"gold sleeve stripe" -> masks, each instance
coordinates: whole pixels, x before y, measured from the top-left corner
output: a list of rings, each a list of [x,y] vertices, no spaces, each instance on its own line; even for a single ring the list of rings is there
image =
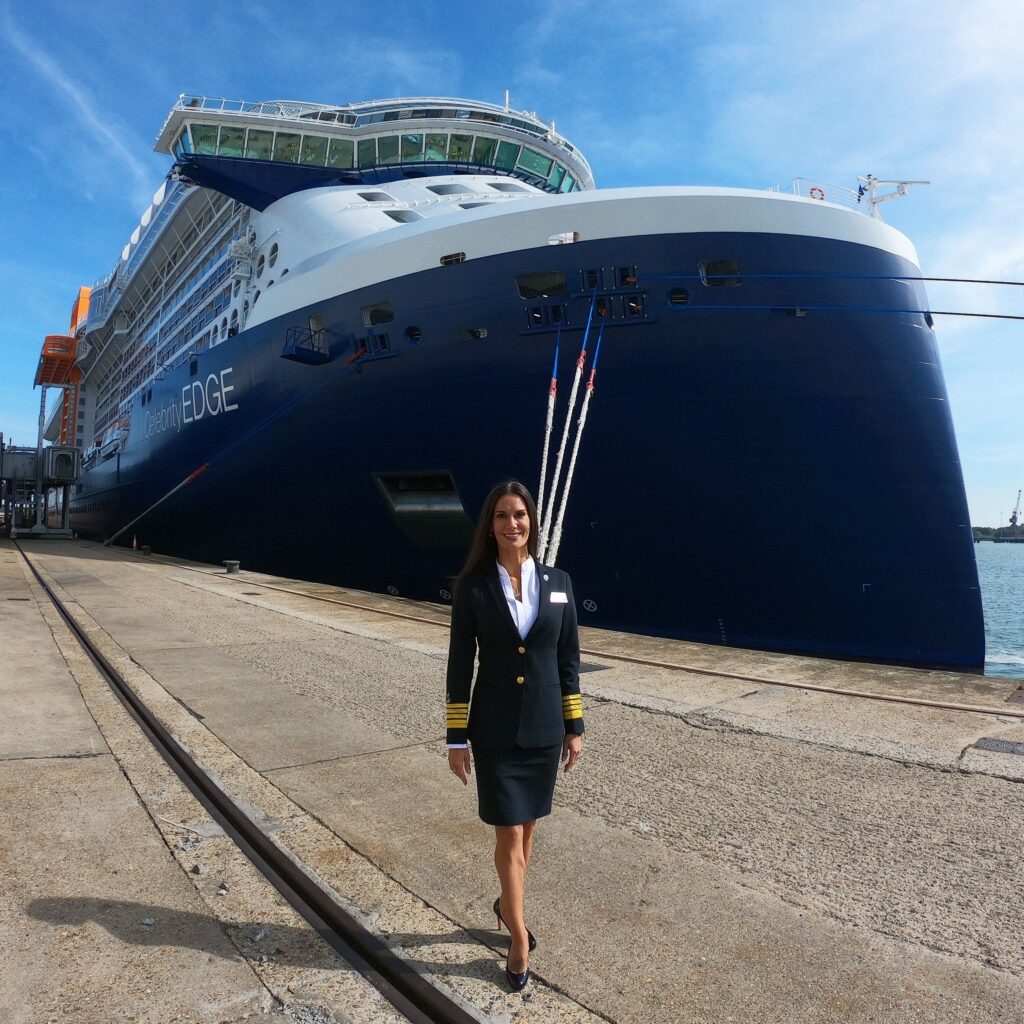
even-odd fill
[[[576,705],[582,705],[582,697],[578,694],[564,696],[562,699],[563,706]]]
[[[464,703],[448,702],[446,706],[448,710],[468,710],[469,706],[468,702]]]
[[[583,715],[581,707],[577,707],[570,709],[563,709],[563,719],[566,720],[582,719]]]
[[[454,716],[450,715],[446,717],[447,724],[451,727],[458,727],[468,724],[468,715]]]

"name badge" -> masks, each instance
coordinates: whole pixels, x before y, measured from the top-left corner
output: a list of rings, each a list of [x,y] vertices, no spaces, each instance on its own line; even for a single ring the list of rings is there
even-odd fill
[[[550,594],[550,602],[558,604],[568,604],[567,594],[566,592],[562,592],[552,591]]]

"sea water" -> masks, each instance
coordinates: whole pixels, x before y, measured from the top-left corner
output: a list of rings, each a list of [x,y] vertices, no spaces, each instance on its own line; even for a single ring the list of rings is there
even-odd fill
[[[985,675],[992,675],[1024,678],[1024,544],[999,544],[983,541],[975,545],[975,549],[984,614],[986,642]]]

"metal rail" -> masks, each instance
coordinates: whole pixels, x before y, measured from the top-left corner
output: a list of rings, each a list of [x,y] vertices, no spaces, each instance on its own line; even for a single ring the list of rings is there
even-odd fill
[[[1024,710],[1015,710],[1005,707],[991,707],[900,696],[820,685],[808,682],[791,681],[731,672],[651,659],[611,653],[600,650],[581,647],[580,653],[595,658],[723,679],[804,690],[834,695],[962,713],[999,716],[1024,720]],[[388,610],[326,596],[319,596],[295,589],[233,577],[229,578],[219,573],[150,555],[140,557],[222,579],[331,604],[389,617],[404,619],[449,629],[449,621],[402,612]]]
[[[137,696],[128,683],[97,648],[48,585],[17,541],[13,542],[38,583],[80,645],[143,732],[180,779],[255,866],[312,928],[413,1024],[479,1024],[479,1020],[441,992],[336,903],[295,861],[263,832],[204,771]]]

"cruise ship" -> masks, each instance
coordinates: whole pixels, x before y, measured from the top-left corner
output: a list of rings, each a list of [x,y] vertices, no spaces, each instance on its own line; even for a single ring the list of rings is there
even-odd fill
[[[211,562],[237,558],[245,568],[438,602],[447,601],[483,497],[496,481],[515,476],[537,491],[546,450],[546,503],[562,521],[556,560],[573,576],[581,624],[706,643],[977,671],[985,659],[981,603],[962,475],[931,315],[912,242],[880,219],[872,181],[865,193],[798,178],[791,191],[678,186],[598,189],[584,154],[545,120],[505,105],[446,98],[397,99],[339,105],[285,101],[247,102],[182,95],[156,139],[170,170],[106,278],[79,294],[65,348],[75,368],[49,435],[82,448],[85,468],[71,500],[71,524],[79,533]],[[553,429],[547,415],[555,375],[558,379]],[[582,379],[566,433],[569,394]]]

